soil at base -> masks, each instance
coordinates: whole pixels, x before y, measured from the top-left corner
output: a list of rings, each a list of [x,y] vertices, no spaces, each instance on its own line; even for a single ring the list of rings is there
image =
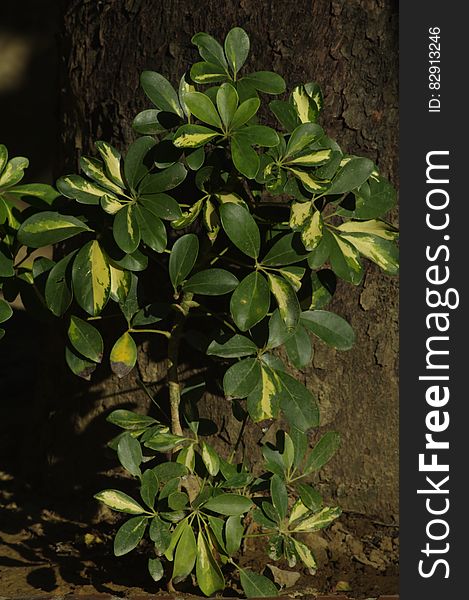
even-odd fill
[[[81,491],[72,498],[51,499],[27,489],[6,472],[0,474],[0,597],[34,596],[46,592],[61,595],[72,593],[87,594],[101,592],[123,597],[134,596],[143,592],[154,593],[165,590],[165,584],[156,584],[151,581],[146,570],[146,558],[151,550],[150,546],[142,543],[137,550],[124,557],[115,558],[112,553],[113,535],[123,518],[104,509],[97,509],[90,490]],[[305,540],[314,550],[320,567],[314,576],[300,570],[300,577],[293,587],[285,588],[283,593],[292,597],[340,592],[357,599],[376,598],[381,595],[398,594],[398,529],[393,523],[381,523],[362,515],[345,513],[333,526],[319,534],[306,534]],[[264,552],[265,538],[252,538],[246,546],[241,562],[246,566],[262,570],[270,562]],[[179,588],[186,593],[197,593],[197,589],[186,583]],[[297,572],[282,563],[275,565],[286,571]],[[233,590],[241,595],[237,582],[233,579]],[[290,579],[288,575],[280,573],[280,577]],[[234,596],[232,588],[226,595]]]

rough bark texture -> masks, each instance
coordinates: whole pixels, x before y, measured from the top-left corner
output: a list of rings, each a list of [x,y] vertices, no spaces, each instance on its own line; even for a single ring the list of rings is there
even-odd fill
[[[273,68],[284,76],[289,86],[315,79],[323,87],[326,108],[321,122],[346,150],[372,157],[393,183],[397,184],[397,2],[390,0],[300,0],[296,2],[247,0],[223,4],[216,0],[101,0],[74,0],[69,3],[65,15],[62,114],[63,146],[67,169],[75,169],[79,156],[92,150],[92,140],[106,139],[123,149],[134,137],[130,126],[133,115],[149,105],[138,85],[139,73],[146,68],[159,71],[175,82],[197,55],[189,40],[194,33],[203,30],[221,39],[233,25],[247,29],[253,45],[248,65],[254,70]],[[359,335],[355,349],[347,353],[338,353],[316,343],[313,364],[297,376],[319,395],[324,427],[342,432],[342,448],[321,475],[322,489],[336,497],[345,509],[367,513],[388,521],[397,515],[398,506],[397,295],[397,283],[369,265],[363,284],[357,288],[342,285],[331,308],[349,320]],[[80,434],[76,442],[83,450],[86,440],[97,439],[93,425],[100,422],[99,414],[116,405],[148,404],[148,399],[137,388],[132,377],[120,382],[109,377],[73,395],[68,431]],[[165,370],[160,348],[147,341],[140,350],[139,376],[150,384],[163,380]],[[74,447],[64,462],[68,469],[89,467]],[[223,418],[224,402],[208,397],[206,410]],[[225,421],[226,435],[237,435],[230,418]],[[253,448],[259,438],[259,430],[253,427],[251,441]]]

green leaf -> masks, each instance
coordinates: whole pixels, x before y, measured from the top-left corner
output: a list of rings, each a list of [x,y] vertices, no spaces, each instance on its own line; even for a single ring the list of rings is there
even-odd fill
[[[66,346],[65,351],[65,356],[66,362],[71,371],[76,375],[88,381],[91,379],[91,374],[95,371],[96,367],[96,363],[92,362],[85,358]]]
[[[126,494],[118,490],[108,489],[98,493],[93,497],[100,501],[113,510],[130,514],[141,514],[145,512],[144,508],[132,498]]]
[[[217,65],[207,62],[198,62],[193,64],[190,71],[191,79],[195,82],[201,84],[207,84],[227,81],[228,77],[224,69]]]
[[[109,299],[111,284],[109,264],[107,257],[102,250],[98,241],[94,240],[89,242],[79,250],[73,262],[72,275],[73,288],[76,300],[85,311],[92,316],[96,316],[100,314]]]
[[[220,213],[222,225],[227,235],[234,245],[245,254],[253,258],[258,258],[260,250],[260,234],[259,229],[254,219],[247,209],[241,206],[231,202],[220,205]]]
[[[374,169],[374,163],[369,159],[361,157],[351,157],[343,160],[345,163],[335,176],[330,187],[328,188],[327,193],[328,195],[335,194],[342,194],[353,190],[361,186],[368,178]]]
[[[160,133],[166,129],[159,123],[158,116],[162,111],[155,109],[148,109],[143,111],[142,111],[136,115],[132,123],[132,126],[134,130],[142,135],[154,135]]]
[[[235,113],[231,121],[230,128],[232,131],[236,130],[240,128],[244,125],[256,114],[259,109],[260,105],[260,100],[257,98],[249,98],[240,104]]]
[[[169,480],[187,475],[187,468],[182,464],[174,462],[164,462],[153,468],[154,472],[158,478],[162,483],[167,483]]]
[[[240,136],[233,136],[231,140],[231,152],[234,165],[239,172],[249,179],[254,179],[259,170],[260,160],[258,154],[251,146],[249,142],[245,140]]]
[[[230,305],[231,314],[235,323],[241,331],[247,331],[264,318],[268,312],[270,305],[270,290],[267,282],[264,276],[256,270],[244,278],[234,292],[231,298]]]
[[[142,241],[150,248],[156,252],[161,253],[165,250],[167,242],[167,235],[165,227],[161,219],[142,206],[135,205],[134,209],[137,219]]]
[[[162,219],[172,221],[178,219],[183,215],[177,201],[167,194],[161,193],[155,194],[143,195],[139,197],[138,203],[154,215]]]
[[[394,207],[397,201],[397,193],[394,187],[385,179],[379,176],[375,177],[373,174],[358,190],[354,191],[355,199],[355,207],[349,211],[342,206],[337,207],[337,213],[348,217],[359,219],[372,219],[383,216]]]
[[[336,452],[340,445],[340,435],[336,432],[331,431],[324,434],[315,446],[307,458],[304,469],[304,473],[309,473],[321,469],[332,457]]]
[[[283,320],[280,315],[278,307],[272,314],[269,320],[269,334],[267,346],[268,349],[272,349],[284,344],[287,339],[292,335],[292,332],[288,330]]]
[[[4,300],[5,299],[0,298],[0,323],[2,323],[6,321],[12,317],[13,311],[9,303]]]
[[[241,585],[245,593],[248,598],[269,597],[274,597],[278,596],[278,589],[272,581],[266,577],[257,573],[243,569],[239,569]]]
[[[234,135],[239,141],[246,142],[251,145],[255,145],[263,147],[273,147],[278,145],[279,139],[277,132],[273,129],[269,127],[261,125],[249,125],[236,131]]]
[[[285,156],[290,158],[303,150],[313,142],[324,135],[323,129],[318,125],[314,123],[301,123],[291,134],[287,146]]]
[[[164,575],[164,571],[162,563],[160,559],[158,558],[153,559],[149,557],[148,562],[148,568],[150,575],[155,582],[160,581]]]
[[[110,358],[111,370],[120,378],[124,377],[126,375],[132,370],[136,363],[137,359],[137,348],[135,342],[132,337],[128,332],[125,332],[115,343],[111,351]]]
[[[197,548],[196,571],[197,582],[201,590],[206,596],[210,596],[217,591],[224,589],[225,583],[221,570],[214,557],[211,549],[203,533],[199,530],[197,541]]]
[[[237,358],[256,354],[258,349],[254,342],[242,335],[236,334],[223,344],[218,343],[215,340],[211,342],[207,350],[207,354],[210,355],[226,358]]]
[[[269,273],[267,275],[270,288],[277,302],[280,314],[281,317],[289,331],[294,331],[297,327],[301,311],[297,296],[291,285],[284,279],[280,276]]]
[[[345,239],[334,233],[328,235],[329,258],[332,269],[336,275],[342,279],[351,283],[357,285],[361,282],[363,275],[363,268],[360,259],[358,250]]]
[[[140,82],[145,93],[155,106],[162,110],[174,113],[183,118],[184,116],[183,112],[179,104],[178,96],[175,90],[168,80],[159,73],[151,71],[142,71],[140,78]]]
[[[225,127],[229,126],[238,106],[238,95],[235,88],[229,83],[225,83],[220,86],[216,96],[217,108]]]
[[[240,515],[249,511],[253,504],[249,498],[237,494],[229,493],[223,493],[216,496],[212,497],[203,505],[203,509],[209,510],[226,516],[233,516]]]
[[[308,264],[311,269],[317,269],[321,267],[326,261],[329,257],[331,242],[332,237],[327,230],[323,230],[323,236],[320,242],[316,248],[308,255]]]
[[[179,511],[184,509],[187,505],[188,501],[188,497],[186,493],[182,492],[176,490],[168,495],[168,504],[169,508],[175,511]]]
[[[176,132],[173,139],[173,142],[176,147],[185,148],[198,148],[204,145],[216,137],[220,135],[220,133],[204,126],[188,124],[180,127]]]
[[[305,431],[319,425],[319,412],[316,400],[312,393],[301,383],[286,373],[276,371],[281,383],[282,389],[280,401],[281,407],[285,417],[291,426],[295,427],[301,431]]]
[[[117,455],[122,466],[133,476],[141,476],[140,464],[142,463],[142,452],[140,444],[138,440],[134,438],[131,434],[127,432],[123,434],[118,443],[117,450]]]
[[[279,122],[288,132],[292,132],[300,123],[298,116],[294,108],[289,102],[277,100],[275,100],[269,103],[269,107],[276,117]]]
[[[300,496],[301,500],[306,507],[314,512],[316,512],[320,510],[322,506],[322,498],[318,491],[310,486],[305,484],[299,484],[298,489]],[[306,467],[303,472],[308,473]]]
[[[189,109],[194,116],[201,121],[208,124],[221,129],[222,125],[217,111],[211,100],[206,94],[199,92],[193,92],[185,94],[185,101]]]
[[[18,242],[32,248],[39,248],[43,246],[51,245],[70,238],[80,233],[87,231],[92,231],[84,222],[72,216],[62,215],[56,212],[48,211],[37,213],[26,219],[22,224],[18,232]]]
[[[223,269],[211,268],[199,272],[194,275],[184,284],[183,288],[185,291],[203,295],[222,295],[230,292],[236,288],[239,282],[235,275]]]
[[[172,284],[175,289],[184,281],[191,271],[197,259],[199,248],[199,242],[197,236],[194,234],[186,234],[179,238],[172,247],[169,263],[169,273]]]
[[[151,136],[144,136],[137,139],[129,148],[126,156],[124,160],[124,174],[128,185],[132,190],[136,189],[138,184],[148,172],[148,166],[145,165],[144,160],[149,151],[152,149],[156,142]]]
[[[150,524],[150,528],[149,533],[150,539],[155,543],[155,548],[156,554],[160,556],[164,554],[168,548],[171,542],[171,534],[169,525],[163,521],[160,517],[156,516],[152,520]],[[144,475],[148,472],[147,470]]]
[[[155,419],[149,416],[140,414],[124,409],[117,409],[108,415],[107,421],[121,428],[131,430],[138,430],[147,427],[156,423]]]
[[[121,526],[117,532],[114,541],[114,556],[120,556],[125,555],[137,547],[137,546],[143,537],[147,524],[147,517],[133,517]]]
[[[45,287],[45,299],[48,307],[54,315],[58,317],[63,315],[69,307],[73,298],[73,294],[71,284],[71,261],[77,252],[75,250],[63,258],[50,270]]]
[[[304,327],[299,326],[294,334],[287,339],[285,343],[285,347],[289,361],[296,369],[301,369],[309,364],[312,358],[312,348],[310,338]]]
[[[197,553],[197,548],[194,533],[191,527],[186,521],[183,527],[176,549],[174,560],[174,565],[173,569],[172,580],[176,582],[183,580],[190,574],[195,565]]]
[[[244,64],[249,53],[250,43],[247,33],[241,28],[235,27],[229,31],[225,39],[224,46],[226,57],[235,77]]]
[[[260,362],[256,359],[248,358],[240,361],[231,366],[226,372],[223,381],[223,386],[226,395],[232,397],[243,398],[249,395],[259,382],[261,375]]]
[[[51,186],[46,184],[33,183],[31,184],[18,185],[13,188],[8,190],[8,193],[23,197],[29,197],[27,196],[38,198],[47,204],[52,205],[55,199],[56,199],[62,195]]]
[[[59,178],[56,183],[57,188],[62,195],[68,198],[74,199],[83,204],[98,205],[102,196],[107,194],[115,199],[115,196],[105,189],[93,183],[78,175],[72,174]]]
[[[142,473],[140,493],[142,499],[147,506],[153,511],[156,496],[158,492],[159,483],[157,477],[152,469],[148,469]],[[151,536],[151,531],[152,523],[150,527],[150,538]],[[154,542],[153,538],[151,538]],[[141,456],[141,449],[140,454]]]
[[[192,43],[197,46],[201,57],[206,61],[220,66],[226,73],[228,68],[228,67],[222,46],[211,36],[205,33],[197,33],[192,38]]]
[[[279,75],[273,72],[267,71],[258,71],[245,76],[243,79],[249,82],[255,89],[265,93],[277,95],[282,93],[285,91],[286,87],[284,79]]]
[[[220,462],[218,454],[216,452],[210,445],[203,441],[201,445],[201,454],[204,464],[207,469],[208,473],[212,476],[216,476],[219,471],[219,466]]]
[[[244,527],[242,523],[242,518],[239,516],[230,516],[226,521],[225,528],[226,548],[229,555],[232,556],[238,552],[240,548],[244,532]]]
[[[279,515],[282,520],[285,518],[288,510],[288,494],[286,486],[284,482],[279,475],[274,474],[271,479],[270,484],[270,491],[272,499],[273,504]]]
[[[355,334],[351,326],[341,317],[331,312],[320,310],[304,311],[301,315],[301,323],[308,329],[327,344],[339,350],[348,350],[352,348],[355,342]]]
[[[141,181],[138,186],[138,194],[146,196],[153,194],[158,194],[175,188],[183,182],[187,174],[185,167],[181,163],[177,162],[157,173],[146,175]]]
[[[75,316],[71,316],[70,323],[68,330],[68,337],[73,347],[83,356],[95,362],[100,363],[103,355],[103,340],[98,330],[90,324]]]

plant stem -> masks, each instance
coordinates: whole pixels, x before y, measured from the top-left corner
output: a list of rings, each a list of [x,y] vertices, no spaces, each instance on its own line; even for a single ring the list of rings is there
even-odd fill
[[[168,352],[168,356],[170,363],[168,374],[168,380],[171,420],[171,430],[174,435],[183,436],[180,420],[179,409],[181,398],[181,389],[179,379],[178,368],[179,350],[183,329],[184,322],[188,315],[193,297],[193,293],[185,293],[182,298],[181,304],[177,305],[178,309],[169,337]]]
[[[153,333],[161,335],[169,339],[171,335],[170,332],[162,330],[152,329],[144,329],[130,328],[128,331],[132,333]]]

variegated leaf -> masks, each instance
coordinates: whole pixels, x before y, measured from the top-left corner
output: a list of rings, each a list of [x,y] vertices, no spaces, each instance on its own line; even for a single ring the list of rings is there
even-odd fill
[[[310,215],[313,207],[311,202],[293,202],[291,206],[290,217],[289,225],[292,230],[297,230],[302,228]]]
[[[121,173],[121,156],[119,152],[108,143],[103,141],[97,141],[95,144],[104,162],[108,177],[117,185],[122,188],[126,188]]]
[[[190,124],[181,126],[176,132],[173,139],[173,142],[176,147],[183,148],[197,148],[204,145],[219,135],[219,133],[207,127],[200,125],[194,125]]]
[[[365,221],[347,221],[336,228],[345,233],[363,233],[377,236],[387,240],[394,240],[398,238],[399,232],[394,227],[383,221],[375,219],[371,220]]]
[[[109,191],[89,181],[78,175],[71,174],[60,178],[57,182],[57,188],[61,193],[65,197],[77,200],[77,202],[85,204],[98,205],[102,196],[106,194],[117,201],[117,197]]]
[[[80,168],[88,177],[96,182],[100,186],[117,194],[122,193],[122,189],[108,178],[104,171],[104,163],[98,159],[82,156],[80,159]]]
[[[277,417],[279,412],[280,402],[279,394],[281,389],[279,379],[275,371],[263,363],[261,363],[261,379],[259,383],[249,395],[247,399],[247,408],[250,416],[254,422],[257,422]]]
[[[399,268],[398,247],[392,242],[379,236],[365,233],[341,234],[342,239],[347,241],[351,244],[364,256],[378,265],[386,274],[394,275],[398,273]]]
[[[288,169],[304,186],[308,191],[315,193],[325,190],[327,186],[328,182],[319,180],[309,173],[297,169],[289,168]]]
[[[337,507],[325,507],[320,511],[306,518],[298,523],[294,530],[296,532],[313,532],[324,528],[341,515],[341,509]]]
[[[92,316],[96,316],[100,314],[109,299],[111,288],[111,278],[109,265],[107,257],[102,250],[98,241],[94,240],[89,242],[79,250],[74,260],[72,271],[72,280],[75,297],[78,303],[86,312]]]
[[[359,284],[363,276],[363,268],[359,257],[359,253],[355,247],[342,237],[331,232],[329,241],[330,253],[329,259],[331,264],[332,269],[338,277],[355,285]]]
[[[176,230],[185,228],[192,224],[196,219],[201,211],[204,203],[204,199],[200,199],[193,205],[189,209],[189,210],[183,213],[182,217],[178,219],[171,222],[171,226]]]
[[[294,330],[297,326],[300,316],[301,311],[297,296],[291,285],[281,277],[270,273],[267,274],[267,275],[270,288],[278,304],[280,315],[288,330]]]
[[[310,251],[314,250],[318,245],[322,239],[323,223],[321,212],[316,210],[306,221],[303,229],[301,233],[301,238],[304,245],[307,250]]]
[[[304,86],[300,85],[300,86],[295,87],[291,95],[291,102],[297,113],[299,118],[302,123],[315,122],[319,113],[318,106],[314,100],[307,93]]]

